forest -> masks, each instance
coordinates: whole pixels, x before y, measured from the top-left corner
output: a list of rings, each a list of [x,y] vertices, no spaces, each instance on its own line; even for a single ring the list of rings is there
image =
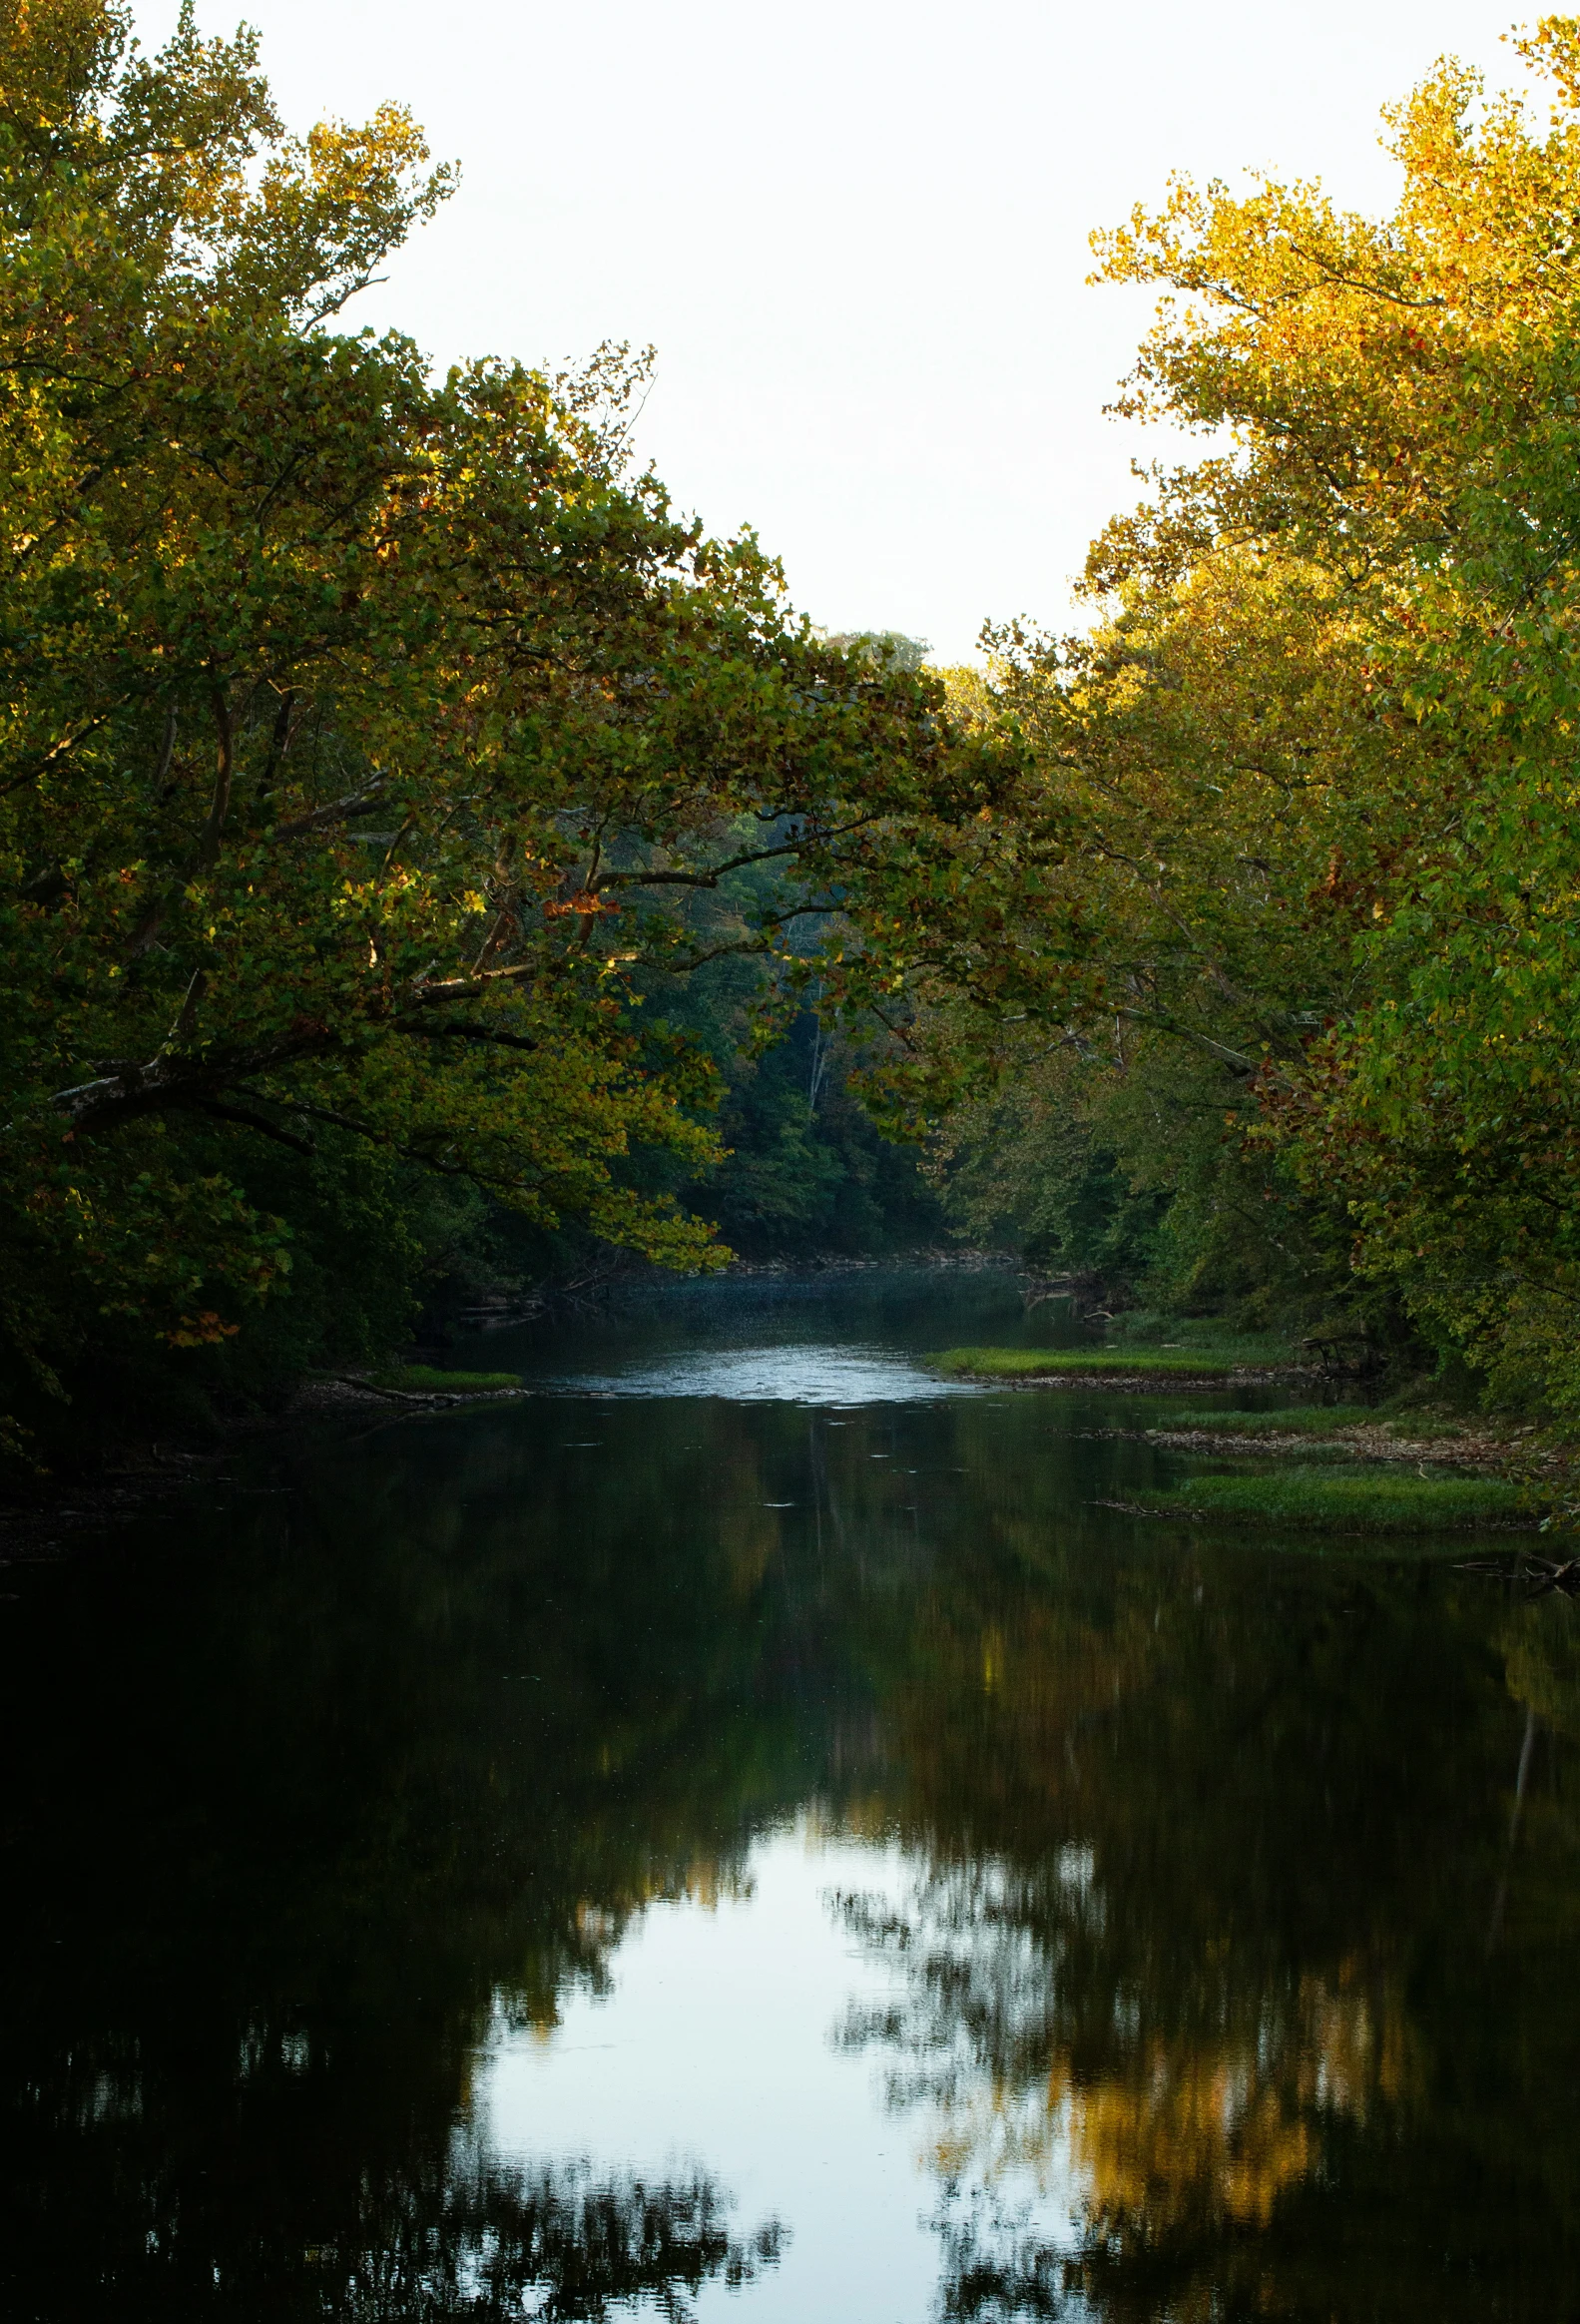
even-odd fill
[[[354,327],[345,307],[454,190],[403,107],[294,134],[275,111],[254,35],[205,36],[189,7],[159,54],[138,48],[123,0],[21,0],[0,18],[0,1457],[14,1480],[82,1458],[105,1435],[268,1407],[311,1372],[378,1361],[491,1289],[532,1290],[606,1271],[954,1248],[1008,1251],[1120,1308],[1212,1317],[1435,1374],[1463,1396],[1564,1427],[1580,1419],[1580,1131],[1573,1057],[1580,985],[1580,19],[1552,17],[1515,42],[1538,94],[1522,103],[1443,63],[1386,117],[1401,193],[1387,219],[1342,213],[1313,184],[1172,182],[1165,203],[1094,237],[1097,275],[1160,299],[1118,407],[1200,439],[1093,543],[1073,635],[989,624],[979,666],[940,670],[892,630],[832,635],[792,606],[770,543],[710,536],[632,450],[649,355],[608,344],[563,372],[490,359],[436,374],[412,339]]]

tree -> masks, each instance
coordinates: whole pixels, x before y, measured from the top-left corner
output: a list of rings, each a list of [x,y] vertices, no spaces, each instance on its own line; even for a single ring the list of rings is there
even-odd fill
[[[979,1229],[997,1207],[1019,1215],[1044,1261],[1101,1277],[1110,1296],[1136,1292],[1197,1306],[1238,1300],[1316,1323],[1344,1292],[1347,1237],[1335,1204],[1317,1217],[1279,1155],[1258,1141],[1270,1076],[1299,1070],[1314,1038],[1357,1002],[1354,927],[1391,841],[1377,801],[1414,783],[1421,738],[1375,717],[1367,694],[1365,625],[1318,567],[1269,550],[1223,546],[1180,576],[1129,575],[1087,637],[1060,641],[1012,630],[995,635],[988,685],[974,687],[978,719],[1012,726],[1031,766],[1009,810],[997,858],[999,918],[985,933],[982,997],[938,991],[931,1032],[940,1059],[979,1064],[987,1088],[944,1134],[962,1160],[955,1202]]]
[[[778,570],[752,539],[713,543],[626,461],[627,414],[643,366],[608,348],[572,377],[483,362],[431,383],[411,342],[328,327],[387,251],[451,190],[403,110],[287,138],[259,71],[254,35],[207,42],[187,9],[168,49],[145,60],[114,0],[42,0],[11,15],[0,60],[0,424],[5,436],[0,612],[12,680],[0,732],[0,872],[6,960],[3,1263],[7,1336],[46,1388],[114,1323],[180,1346],[224,1339],[289,1270],[292,1200],[265,1210],[249,1193],[263,1149],[344,1173],[356,1151],[474,1184],[543,1225],[568,1216],[672,1266],[716,1263],[708,1227],[679,1209],[672,1182],[714,1159],[712,1066],[641,1007],[657,979],[734,949],[800,974],[806,926],[846,929],[827,975],[856,1001],[894,975],[880,960],[895,893],[996,784],[991,753],[955,742],[936,681],[864,651],[846,655],[789,617]],[[794,870],[733,917],[694,910],[742,867]],[[641,1151],[670,1158],[670,1184],[641,1182]]]
[[[1246,197],[1177,180],[1164,209],[1097,240],[1105,278],[1160,285],[1167,294],[1120,408],[1212,433],[1211,456],[1158,478],[1153,502],[1107,529],[1088,570],[1108,618],[1070,650],[1005,635],[987,716],[1014,718],[1029,738],[1040,779],[1033,832],[1067,828],[1056,877],[1015,897],[1016,944],[1072,964],[1058,1007],[1018,1000],[1028,1019],[1079,1045],[1107,1018],[1220,1065],[1226,1124],[1351,1246],[1356,1271],[1493,1378],[1571,1408],[1580,1391],[1580,1144],[1573,1107],[1576,543],[1576,211],[1580,206],[1580,20],[1550,17],[1517,45],[1553,98],[1546,126],[1513,98],[1485,104],[1475,75],[1445,63],[1387,120],[1405,181],[1396,214],[1380,223],[1337,212],[1317,187],[1260,181]],[[1144,1046],[1129,1075],[1147,1085]]]

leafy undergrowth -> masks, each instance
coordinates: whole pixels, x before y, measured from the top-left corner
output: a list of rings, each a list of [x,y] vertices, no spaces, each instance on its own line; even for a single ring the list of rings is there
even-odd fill
[[[438,1393],[460,1394],[485,1393],[519,1389],[521,1384],[519,1374],[452,1371],[430,1366],[414,1365],[388,1369],[373,1376],[373,1386],[411,1394]]]
[[[1220,1318],[1184,1318],[1137,1310],[1116,1315],[1108,1324],[1103,1351],[1130,1356],[1175,1355],[1224,1361],[1237,1368],[1287,1368],[1312,1364],[1314,1351],[1297,1349],[1283,1334],[1247,1332]]]
[[[1261,1520],[1283,1524],[1383,1532],[1422,1532],[1482,1524],[1533,1521],[1520,1485],[1501,1478],[1437,1474],[1425,1476],[1390,1468],[1293,1468],[1268,1473],[1194,1476],[1171,1491],[1143,1494],[1137,1505],[1151,1512],[1198,1519]]]

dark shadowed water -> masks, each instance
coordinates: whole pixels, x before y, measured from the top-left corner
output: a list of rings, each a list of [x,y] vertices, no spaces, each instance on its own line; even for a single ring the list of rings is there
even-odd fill
[[[1434,1555],[1186,1532],[1098,1506],[1168,1474],[1131,1399],[939,1390],[916,1352],[1022,1330],[1013,1288],[996,1277],[895,1277],[680,1294],[600,1324],[490,1338],[459,1358],[526,1367],[542,1393],[523,1404],[383,1425],[361,1419],[234,1459],[228,1478],[72,1559],[0,1574],[4,1768],[0,2020],[5,2223],[0,2308],[15,2319],[736,2318],[749,2324],[912,2324],[943,2318],[1553,2323],[1580,2315],[1580,1661],[1573,1604],[1522,1600]]]

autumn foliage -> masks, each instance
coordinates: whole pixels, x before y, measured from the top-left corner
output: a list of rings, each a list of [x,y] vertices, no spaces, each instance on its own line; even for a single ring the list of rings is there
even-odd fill
[[[1113,1198],[1085,1244],[1185,1299],[1238,1299],[1384,1340],[1404,1322],[1505,1393],[1571,1408],[1580,1400],[1580,1125],[1575,1099],[1580,554],[1580,21],[1551,17],[1515,46],[1537,79],[1535,100],[1487,99],[1475,74],[1444,63],[1387,121],[1404,184],[1395,214],[1378,222],[1338,212],[1316,185],[1174,186],[1165,205],[1096,240],[1103,278],[1159,286],[1163,301],[1120,408],[1205,431],[1209,456],[1158,478],[1154,497],[1095,544],[1087,579],[1097,624],[1073,642],[1003,632],[976,715],[1017,725],[1036,763],[1021,813],[1056,862],[1012,905],[1017,950],[1068,962],[1072,1005],[989,1030],[939,996],[939,1053],[996,1045],[1020,1078],[961,1131],[977,1214],[1040,1200],[1059,1256],[1080,1258],[1079,1205],[1037,1170],[1073,1118],[1086,1134],[1064,1177],[1105,1160],[1119,1183],[1158,1198],[1126,1246]]]

